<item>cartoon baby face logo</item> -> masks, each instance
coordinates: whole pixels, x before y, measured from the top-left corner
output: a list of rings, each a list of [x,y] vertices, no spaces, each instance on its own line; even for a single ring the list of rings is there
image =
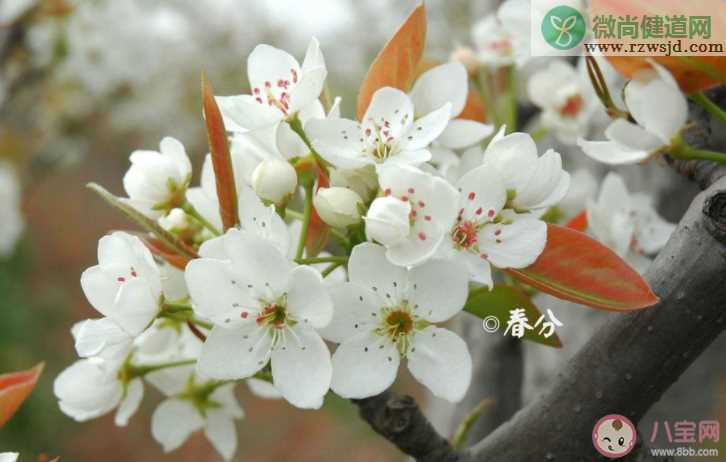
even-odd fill
[[[592,439],[595,449],[601,454],[606,457],[612,459],[623,457],[632,451],[637,438],[636,429],[632,422],[627,418],[621,415],[615,414],[611,414],[603,417],[598,421],[594,427]]]

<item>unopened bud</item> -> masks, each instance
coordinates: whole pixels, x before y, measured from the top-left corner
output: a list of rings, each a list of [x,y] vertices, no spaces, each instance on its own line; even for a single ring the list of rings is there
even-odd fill
[[[261,199],[277,204],[282,204],[289,196],[293,194],[297,186],[297,174],[294,168],[288,162],[279,160],[265,160],[256,167],[252,175],[252,187]]]
[[[340,187],[332,187],[328,188],[322,188],[317,191],[313,202],[316,210],[321,219],[330,226],[341,228],[358,223],[361,219],[358,207],[363,204],[363,201],[357,193],[351,189]]]
[[[158,220],[160,226],[166,230],[172,232],[181,232],[187,229],[190,223],[189,222],[187,214],[180,208],[174,208],[169,213]]]
[[[410,203],[393,197],[382,197],[374,200],[371,205],[365,218],[366,228],[366,233],[368,237],[386,246],[394,245],[404,240],[408,237],[410,230],[410,223],[409,219],[411,211],[411,207]]]

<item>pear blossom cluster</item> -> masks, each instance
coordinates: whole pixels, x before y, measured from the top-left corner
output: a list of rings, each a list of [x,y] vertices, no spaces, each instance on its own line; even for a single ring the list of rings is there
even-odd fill
[[[199,182],[195,183],[191,159],[181,139],[164,137],[157,148],[133,151],[123,182],[124,196],[113,202],[144,226],[146,233],[114,232],[98,240],[98,263],[80,276],[84,295],[100,316],[77,323],[71,330],[79,359],[56,378],[54,389],[62,412],[82,422],[114,411],[116,425],[126,426],[144,399],[144,389],[150,385],[164,395],[151,416],[151,433],[165,451],[176,450],[193,433],[201,431],[226,461],[237,451],[236,424],[244,418],[237,385],[243,381],[252,396],[283,400],[300,409],[320,409],[329,393],[357,400],[379,395],[395,383],[402,364],[434,396],[455,403],[465,398],[471,380],[472,359],[465,341],[444,324],[464,312],[471,291],[492,289],[504,270],[523,270],[534,264],[547,248],[549,224],[558,211],[573,214],[584,208],[589,232],[640,271],[665,244],[674,227],[660,217],[646,195],[630,194],[620,176],[610,173],[594,199],[595,179],[583,170],[571,176],[558,149],[540,149],[533,134],[516,130],[517,118],[476,119],[465,114],[471,96],[484,90],[470,79],[472,64],[490,73],[506,67],[512,72],[528,61],[520,42],[522,0],[511,0],[475,27],[476,58],[440,63],[416,75],[409,89],[383,86],[373,92],[359,119],[341,113],[341,99],[324,96],[329,70],[319,41],[311,39],[302,60],[267,43],[256,46],[246,58],[248,90],[242,94],[218,95],[206,102],[219,108],[229,148],[227,165],[221,166],[219,152],[200,155]],[[531,76],[526,87],[530,102],[541,110],[537,123],[561,144],[579,145],[587,156],[611,164],[641,161],[673,143],[685,123],[685,100],[667,71],[656,64],[625,86],[622,112],[602,108],[584,65],[553,60]],[[609,141],[587,141],[596,118],[627,112],[629,118],[616,118],[604,133]],[[598,58],[607,80],[600,85],[616,85],[614,71]],[[664,105],[661,112],[648,108],[652,97]]]

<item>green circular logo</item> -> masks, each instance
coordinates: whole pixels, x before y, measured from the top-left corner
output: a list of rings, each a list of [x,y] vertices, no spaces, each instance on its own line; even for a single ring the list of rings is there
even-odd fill
[[[561,5],[550,10],[545,16],[541,26],[542,35],[546,42],[554,48],[561,50],[568,50],[573,48],[579,44],[584,38],[586,31],[586,26],[585,21],[581,13],[577,10],[569,6]]]

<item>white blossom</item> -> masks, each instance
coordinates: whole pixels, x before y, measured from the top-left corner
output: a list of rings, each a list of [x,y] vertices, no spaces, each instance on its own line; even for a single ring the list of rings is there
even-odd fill
[[[322,332],[326,338],[340,344],[333,356],[333,369],[332,390],[343,397],[359,399],[379,394],[394,382],[401,359],[406,357],[411,374],[435,395],[450,401],[458,401],[464,396],[471,379],[471,359],[465,342],[452,332],[432,324],[446,321],[462,309],[468,293],[466,269],[452,262],[432,261],[410,270],[393,265],[386,259],[384,247],[364,242],[354,248],[349,263],[349,282],[338,285],[331,289],[335,310],[332,322]]]
[[[217,97],[227,129],[234,131],[252,130],[272,126],[283,120],[289,120],[297,115],[300,110],[317,100],[322,90],[327,71],[322,53],[317,40],[313,38],[309,45],[302,66],[287,52],[265,44],[258,45],[248,57],[247,72],[252,94],[235,96]]]
[[[386,163],[419,164],[427,161],[432,157],[426,147],[441,134],[446,127],[450,116],[451,104],[447,102],[416,120],[413,104],[409,96],[397,89],[385,86],[375,92],[367,110],[360,123],[347,119],[316,119],[309,121],[305,128],[312,144],[323,158],[338,168],[355,169],[371,164],[379,166]]]
[[[131,154],[130,159],[132,165],[123,178],[124,188],[129,197],[128,203],[141,212],[153,218],[161,217],[164,211],[171,208],[178,203],[185,191],[191,179],[191,164],[183,145],[177,140],[167,136],[160,142],[160,151],[137,150]]]
[[[614,120],[605,131],[606,141],[591,141],[579,139],[578,144],[588,156],[600,162],[613,165],[624,164],[632,164],[644,161],[671,144],[688,119],[688,107],[686,99],[671,74],[663,67],[651,60],[652,69],[639,71],[624,88],[625,104],[636,123],[620,118]]]
[[[270,363],[274,385],[287,400],[296,406],[304,408],[319,408],[329,387],[331,374],[330,353],[315,329],[327,325],[332,315],[332,303],[322,284],[322,278],[314,269],[304,266],[295,266],[274,246],[267,241],[253,235],[232,229],[223,236],[207,242],[200,249],[201,258],[191,261],[186,267],[186,278],[195,311],[213,322],[214,326],[203,346],[197,369],[200,376],[219,379],[234,379],[250,377]]]
[[[297,173],[292,165],[288,161],[274,160],[265,160],[256,167],[252,175],[252,187],[260,198],[276,204],[281,204],[291,197],[297,187]]]
[[[649,196],[641,193],[630,194],[622,178],[618,174],[610,172],[603,181],[597,201],[589,200],[587,206],[587,218],[589,230],[595,237],[625,259],[637,270],[642,273],[646,270],[650,263],[648,256],[655,254],[662,249],[675,229],[675,225],[662,219],[656,211]]]

